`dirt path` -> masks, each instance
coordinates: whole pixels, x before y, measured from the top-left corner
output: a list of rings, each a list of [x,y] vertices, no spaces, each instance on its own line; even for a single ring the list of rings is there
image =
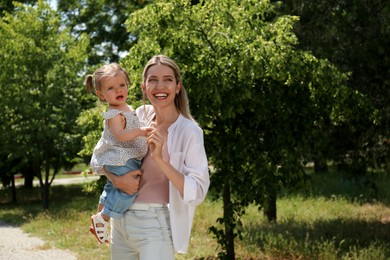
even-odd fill
[[[0,221],[0,260],[72,260],[77,260],[76,255],[67,250],[61,250],[53,248],[46,242],[39,238],[33,237],[23,231],[19,228]],[[87,178],[79,177],[78,177],[54,180],[53,185],[63,185],[90,181],[97,178],[97,176],[90,176]],[[35,180],[34,186],[39,185]]]
[[[86,177],[82,176],[78,176],[67,178],[58,179],[54,179],[52,185],[63,185],[80,183],[89,182],[95,180],[99,178],[99,176],[95,175],[91,175]],[[35,178],[33,182],[33,186],[36,187],[40,186],[39,185],[39,181]],[[22,183],[24,182],[20,181],[16,183],[16,186],[20,186],[24,184]]]
[[[19,228],[9,225],[3,222],[0,222],[0,259],[9,260],[76,260],[77,258],[74,254],[69,251],[65,250],[60,250],[51,248],[50,246],[42,240],[38,238],[32,237],[25,233]]]

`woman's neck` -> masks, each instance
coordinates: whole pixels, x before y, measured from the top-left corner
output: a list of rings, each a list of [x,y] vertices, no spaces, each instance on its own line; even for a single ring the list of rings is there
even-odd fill
[[[171,125],[176,121],[180,114],[178,110],[175,108],[173,109],[159,109],[155,110],[156,114],[155,123],[158,125],[162,126],[166,126],[167,128]]]

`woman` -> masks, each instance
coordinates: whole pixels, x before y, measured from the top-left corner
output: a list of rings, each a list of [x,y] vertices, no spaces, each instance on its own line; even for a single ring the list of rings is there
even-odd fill
[[[112,183],[119,189],[129,194],[136,192],[138,187],[138,182],[133,176],[142,174],[142,178],[139,184],[138,194],[133,204],[120,220],[112,219],[111,244],[111,259],[174,259],[174,252],[185,253],[188,248],[195,207],[203,201],[206,195],[210,184],[207,158],[205,151],[203,139],[203,133],[190,114],[187,95],[182,83],[180,71],[176,63],[168,57],[163,55],[156,55],[145,66],[143,73],[142,91],[152,105],[145,105],[135,110],[140,119],[145,121],[155,129],[148,133],[147,139],[149,150],[143,161],[141,168],[142,172],[134,171],[122,176],[116,176],[109,173],[105,173]]]

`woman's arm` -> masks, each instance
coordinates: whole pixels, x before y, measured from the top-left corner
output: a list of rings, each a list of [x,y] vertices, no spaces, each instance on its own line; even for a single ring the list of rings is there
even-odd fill
[[[141,179],[142,171],[138,170],[135,170],[123,175],[119,176],[118,176],[107,171],[103,168],[101,171],[112,183],[116,188],[130,195],[134,194],[138,191],[140,179]]]
[[[183,197],[184,191],[184,175],[182,174],[173,167],[170,163],[165,161],[161,158],[155,159],[156,164],[157,164],[164,173],[166,176],[176,188],[179,192],[182,197]]]
[[[168,146],[170,146],[169,154],[170,158],[169,161],[172,166],[184,176],[184,184],[183,193],[181,197],[184,203],[195,206],[203,201],[207,193],[210,183],[208,164],[208,162],[203,139],[203,131],[196,124],[188,124],[188,120],[186,124],[182,124],[182,127],[176,129],[171,131],[171,135],[168,139]]]

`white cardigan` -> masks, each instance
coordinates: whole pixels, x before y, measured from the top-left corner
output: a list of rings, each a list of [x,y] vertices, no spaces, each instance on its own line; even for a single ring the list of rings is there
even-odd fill
[[[168,138],[167,143],[170,160],[170,164],[178,171],[184,175],[184,193],[182,197],[172,183],[169,183],[169,208],[174,250],[179,253],[183,253],[187,252],[195,210],[195,206],[199,205],[205,198],[210,184],[207,158],[204,146],[203,131],[194,121],[188,119],[180,114],[178,118],[168,129]],[[147,121],[148,125],[155,115],[153,107],[150,105],[138,107],[136,111],[140,119]]]

